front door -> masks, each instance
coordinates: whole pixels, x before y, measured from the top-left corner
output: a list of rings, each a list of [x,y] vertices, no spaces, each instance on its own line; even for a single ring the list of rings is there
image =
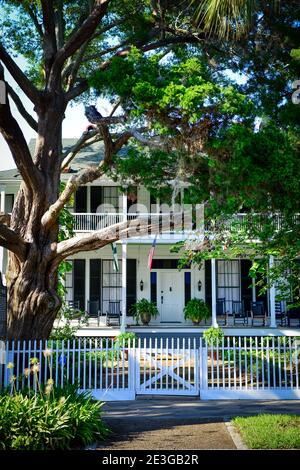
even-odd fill
[[[161,317],[161,322],[172,323],[181,323],[183,320],[183,307],[184,309],[183,300],[184,289],[183,280],[183,276],[182,272],[170,271],[159,272],[158,306],[159,306]]]

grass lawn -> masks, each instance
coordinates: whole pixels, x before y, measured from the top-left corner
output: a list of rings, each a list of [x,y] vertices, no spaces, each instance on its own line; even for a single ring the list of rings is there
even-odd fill
[[[252,449],[300,449],[300,416],[277,414],[263,414],[258,416],[246,417],[237,417],[232,420],[232,422],[235,427],[240,433],[246,445]]]

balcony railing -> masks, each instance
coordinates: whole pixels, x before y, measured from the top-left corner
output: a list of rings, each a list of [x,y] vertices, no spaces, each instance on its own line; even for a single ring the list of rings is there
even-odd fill
[[[192,223],[190,216],[187,216],[182,213],[182,222],[180,219],[181,215],[176,215],[177,219],[176,228],[171,213],[130,213],[126,214],[120,213],[73,213],[74,219],[74,228],[76,232],[89,232],[102,229],[127,220],[136,220],[137,218],[146,219],[155,223],[162,223],[164,219],[166,222],[160,232],[167,233],[187,234],[196,228]],[[273,230],[278,230],[284,226],[284,220],[280,214],[276,214],[272,216],[264,214],[254,216],[246,213],[238,213],[224,221],[206,221],[204,225],[206,231],[230,231],[244,228],[256,230],[265,226],[266,221],[272,224]],[[300,214],[295,217],[295,222],[300,223]]]
[[[74,230],[77,232],[89,232],[102,229],[127,220],[129,221],[139,219],[148,220],[149,223],[159,224],[160,223],[162,227],[160,231],[162,233],[182,233],[192,229],[191,223],[189,229],[186,225],[187,230],[184,230],[184,218],[180,219],[181,215],[176,215],[177,219],[177,223],[176,226],[171,214],[157,213],[129,213],[125,215],[122,213],[73,213],[74,221]]]

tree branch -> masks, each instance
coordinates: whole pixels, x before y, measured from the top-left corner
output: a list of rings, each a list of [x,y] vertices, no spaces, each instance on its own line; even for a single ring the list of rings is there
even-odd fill
[[[62,158],[63,158],[61,169],[62,171],[66,168],[67,168],[70,163],[78,153],[79,151],[85,147],[85,146],[90,145],[96,141],[100,140],[100,136],[98,130],[83,133],[74,146],[69,150],[64,153]],[[96,140],[92,138],[96,136],[98,136],[98,140]]]
[[[81,80],[80,82],[69,91],[66,93],[65,94],[65,103],[66,105],[72,100],[84,93],[84,92],[88,90],[89,86],[88,81],[86,80]]]
[[[18,257],[20,261],[24,261],[26,252],[27,244],[12,230],[5,225],[4,224],[0,224],[0,245],[16,254]]]
[[[40,37],[43,37],[43,32],[41,24],[38,21],[38,19],[33,9],[29,4],[25,4],[24,7],[25,10],[29,15],[31,19],[35,26],[36,30]]]
[[[2,44],[0,42],[0,61],[2,61],[5,66],[16,82],[29,99],[37,106],[39,106],[40,100],[40,93],[38,90],[30,81],[17,65],[11,57],[6,51]]]
[[[79,187],[95,180],[103,175],[103,162],[101,162],[99,166],[95,168],[91,167],[84,170],[76,176],[74,175],[70,178],[65,188],[55,203],[51,205],[47,211],[43,216],[41,221],[44,227],[49,227],[56,222],[60,212],[66,204],[70,199],[72,195]]]
[[[9,147],[17,167],[26,185],[34,189],[41,187],[41,175],[34,164],[25,139],[23,134],[19,125],[12,115],[11,112],[7,92],[6,95],[6,104],[0,104],[0,131],[2,134]],[[4,72],[3,67],[0,66],[0,80],[4,80]]]
[[[10,221],[11,217],[10,214],[8,214],[1,212],[0,215],[0,223],[3,224],[7,225],[8,226],[10,225]]]
[[[55,63],[62,65],[67,58],[71,56],[87,41],[92,37],[98,26],[101,20],[106,13],[110,0],[96,0],[94,8],[86,20],[82,24],[71,36],[65,45],[58,52],[55,61]]]
[[[111,243],[119,240],[123,240],[134,237],[141,237],[149,235],[149,231],[152,235],[161,233],[162,231],[170,229],[170,216],[156,215],[151,214],[151,217],[140,216],[135,219],[122,222],[99,230],[92,233],[82,235],[78,235],[68,240],[60,242],[57,246],[55,264],[57,265],[66,258],[76,253],[94,250],[101,248]],[[177,213],[172,215],[172,228],[177,228],[182,227],[182,213]]]
[[[7,85],[7,90],[9,94],[13,100],[19,112],[26,121],[31,128],[36,132],[38,132],[38,124],[32,116],[28,113],[23,104],[19,96],[7,82],[6,87]]]

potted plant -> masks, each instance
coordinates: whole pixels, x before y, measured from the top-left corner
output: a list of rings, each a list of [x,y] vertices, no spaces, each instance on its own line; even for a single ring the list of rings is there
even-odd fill
[[[184,309],[184,316],[185,320],[189,319],[193,321],[194,324],[198,325],[202,320],[207,320],[210,316],[210,310],[207,304],[201,299],[194,298],[190,300],[189,300],[187,304]]]
[[[156,306],[153,302],[146,300],[148,299],[143,298],[133,305],[132,304],[131,310],[137,322],[137,324],[140,319],[143,324],[144,325],[148,325],[151,319],[152,318],[156,318],[159,314],[158,310]]]
[[[204,337],[207,346],[215,348],[217,344],[220,345],[224,336],[224,333],[222,329],[214,327],[210,327],[210,328],[206,330],[203,334],[203,339]],[[217,359],[217,351],[213,349],[213,359]],[[209,351],[210,356],[211,355],[211,351]]]
[[[134,340],[138,337],[134,334],[136,333],[129,332],[127,333],[122,333],[116,337],[115,337],[114,341],[117,348],[121,349],[122,347],[121,353],[123,356],[125,361],[128,360],[128,351],[129,341],[131,346],[132,347]]]

